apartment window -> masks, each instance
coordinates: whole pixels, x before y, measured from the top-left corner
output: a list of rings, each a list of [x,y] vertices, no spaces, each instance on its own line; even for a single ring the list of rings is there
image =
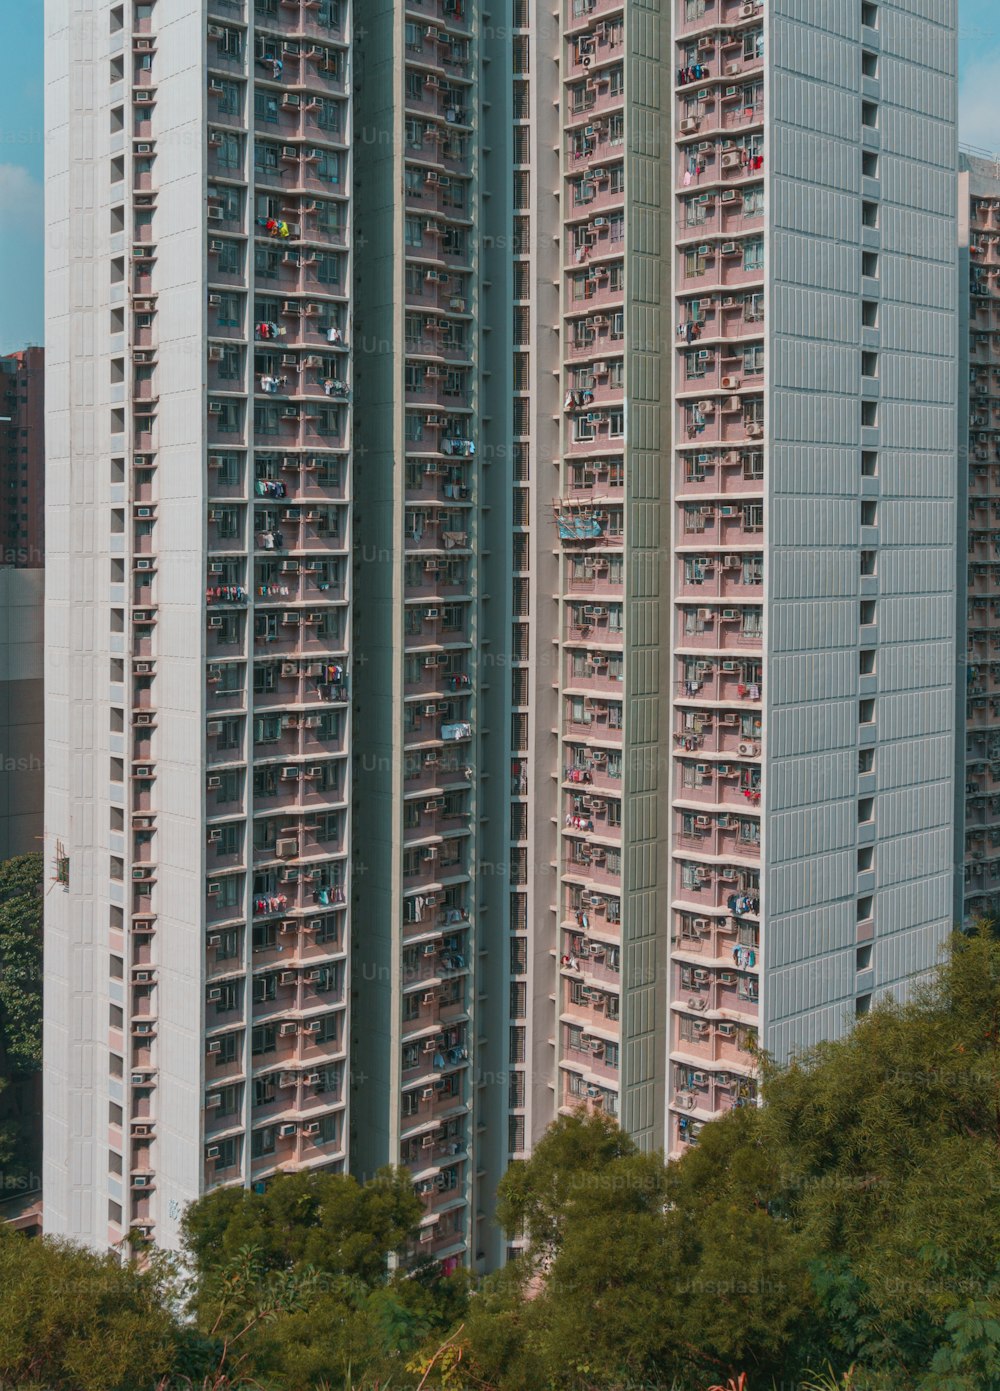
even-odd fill
[[[874,576],[877,571],[877,552],[873,550],[862,550],[860,553],[860,572],[862,576]]]
[[[859,872],[865,872],[873,869],[874,853],[874,847],[870,846],[858,848],[857,857],[857,867]]]
[[[864,227],[875,228],[878,226],[878,204],[872,201],[866,200],[862,200],[862,223]]]
[[[858,947],[856,953],[856,969],[860,972],[870,969],[872,965],[873,947],[870,943]]]
[[[879,257],[877,252],[873,251],[862,251],[862,273],[865,277],[874,278],[878,276],[879,268]]]
[[[866,150],[862,152],[862,173],[864,177],[873,178],[877,178],[879,169],[879,158],[877,152]]]
[[[701,277],[706,273],[707,265],[706,259],[699,255],[697,251],[687,251],[684,256],[684,269],[686,278]]]
[[[239,327],[241,322],[241,302],[239,297],[233,294],[220,294],[218,300],[216,322],[218,327]]]
[[[877,128],[878,120],[878,104],[871,101],[862,101],[862,125],[867,128],[872,129]]]
[[[857,817],[859,824],[871,822],[874,817],[874,797],[859,798]]]
[[[738,822],[738,839],[742,844],[760,844],[761,831],[759,821],[741,818]]]
[[[281,262],[281,256],[277,251],[264,246],[257,246],[254,251],[254,265],[257,278],[274,279],[280,274]]]
[[[764,51],[764,34],[762,28],[758,30],[750,30],[745,32],[743,38],[743,51],[744,61],[751,61],[763,57]]]
[[[870,428],[877,427],[878,421],[878,404],[876,401],[866,400],[861,402],[861,423],[863,427]]]
[[[746,241],[743,246],[743,269],[753,271],[762,270],[764,263],[764,244],[762,239],[758,240]]]
[[[276,1131],[274,1126],[266,1126],[252,1132],[251,1154],[254,1159],[273,1154],[276,1147]]]
[[[745,345],[743,349],[743,372],[745,376],[762,374],[764,370],[764,349],[762,345]]]
[[[878,511],[878,502],[874,499],[864,499],[861,504],[861,524],[864,526],[875,526],[877,523]]]
[[[332,201],[320,200],[316,216],[317,231],[324,237],[332,239],[339,235],[341,224],[341,212],[339,206]]]
[[[877,27],[878,15],[878,5],[872,0],[863,0],[861,7],[861,21],[864,26],[873,29]]]
[[[323,151],[315,164],[315,171],[318,178],[329,184],[340,184],[340,153],[329,151]]]
[[[257,120],[276,124],[279,117],[279,106],[278,97],[271,92],[259,90],[255,91],[254,104],[254,113]]]
[[[256,175],[265,176],[270,173],[274,173],[278,170],[279,162],[279,156],[278,147],[257,140],[254,147],[254,168]]]
[[[859,723],[864,724],[872,724],[875,720],[875,700],[872,698],[867,698],[859,701]]]
[[[878,354],[873,351],[862,351],[861,356],[861,370],[862,376],[869,378],[875,378],[878,373]]]
[[[861,600],[859,610],[859,621],[862,626],[868,626],[874,624],[876,620],[876,600]]]
[[[876,665],[876,649],[861,649],[859,656],[859,671],[861,675],[871,675],[875,673]]]
[[[415,218],[406,218],[404,221],[404,239],[405,245],[413,247],[420,247],[423,243],[423,227],[421,221]]]
[[[873,300],[862,300],[862,326],[876,328],[878,323],[878,302]]]

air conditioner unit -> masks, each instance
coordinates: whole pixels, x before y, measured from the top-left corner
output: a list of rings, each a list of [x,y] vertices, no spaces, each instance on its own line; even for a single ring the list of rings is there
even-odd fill
[[[297,1133],[297,1125],[293,1122],[282,1123],[278,1128],[278,1133],[279,1137],[285,1138],[293,1136]]]
[[[150,142],[139,142],[134,145],[134,152],[138,155],[148,155],[153,153],[153,144]]]
[[[736,1027],[733,1023],[727,1022],[720,1022],[717,1027],[718,1034],[722,1037],[729,1038],[734,1036],[736,1032]]]
[[[285,1021],[279,1025],[279,1035],[287,1037],[293,1035],[297,1032],[297,1025],[291,1021]]]
[[[756,757],[759,751],[758,747],[755,743],[744,741],[739,743],[738,748],[738,752],[741,756],[748,757]]]

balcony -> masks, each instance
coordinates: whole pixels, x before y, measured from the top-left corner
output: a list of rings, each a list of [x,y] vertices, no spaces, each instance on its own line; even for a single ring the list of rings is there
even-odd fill
[[[762,286],[763,280],[763,255],[761,242],[741,242],[735,238],[731,241],[707,241],[678,254],[676,292],[681,295],[697,292],[699,296],[707,297],[720,290],[736,292],[742,288]],[[739,322],[734,314],[727,322],[733,326]],[[748,259],[748,248],[753,248],[752,259]],[[692,269],[687,263],[690,259],[696,263]],[[756,334],[761,335],[764,329],[758,328]]]
[[[678,438],[697,442],[699,446],[715,443],[728,445],[751,444],[764,438],[764,425],[760,411],[761,397],[731,396],[718,398],[706,397],[698,399],[692,397],[688,403],[677,405],[676,428]]]
[[[687,560],[681,555],[677,559],[676,595],[693,603],[712,598],[731,599],[740,602],[760,601],[763,594],[763,564],[761,552],[739,554],[703,555],[693,562]]]
[[[623,248],[619,241],[610,242],[602,228],[595,235],[594,241],[585,245],[566,272],[568,283],[568,316],[586,315],[595,333],[595,339],[603,337],[607,340],[603,345],[594,348],[592,355],[620,356],[622,349],[608,346],[615,341],[598,330],[610,330],[613,326],[604,311],[623,308],[624,294],[613,260],[598,261],[596,257],[620,257]]]
[[[620,748],[622,740],[622,703],[620,699],[603,701],[595,697],[584,697],[580,704],[582,718],[576,718],[573,702],[568,704],[565,711],[563,723],[564,736],[570,739],[585,740],[589,746],[596,745],[600,748],[606,746],[612,749]]]
[[[260,765],[256,770],[255,800],[261,810],[276,814],[298,810],[317,809],[331,810],[343,807],[345,766],[343,756],[310,764],[298,763]],[[321,898],[309,899],[321,906],[328,906]],[[307,907],[304,899],[300,906]]]
[[[684,813],[675,807],[673,815],[675,842],[678,852],[696,859],[701,857],[730,860],[737,864],[750,862],[759,863],[760,857],[759,826],[759,807],[748,807],[737,812],[720,814],[707,810],[702,814]],[[685,829],[685,815],[692,821],[692,829]],[[754,839],[746,838],[746,829],[753,829]],[[758,815],[747,814],[755,811]]]
[[[764,108],[760,83],[744,86],[733,84],[718,88],[710,88],[696,111],[692,111],[690,104],[690,93],[686,91],[677,103],[676,127],[682,142],[679,148],[687,152],[696,152],[699,144],[714,137],[754,131],[763,126]]]
[[[625,198],[623,183],[620,178],[615,187],[611,179],[612,170],[609,166],[599,163],[591,157],[590,165],[584,165],[581,159],[579,172],[573,171],[567,178],[567,222],[572,223],[623,210]],[[576,187],[579,180],[583,180],[583,187],[577,195]],[[621,164],[615,166],[621,174]],[[617,151],[620,159],[621,149],[619,145]]]
[[[688,202],[681,212],[677,240],[689,248],[707,242],[735,240],[763,234],[763,212],[745,214],[742,191],[733,190],[731,196],[727,193],[710,192]]]
[[[564,672],[564,688],[570,691],[600,698],[621,698],[624,673],[620,659],[611,658],[600,650],[592,650],[586,658],[578,659],[575,655],[568,660]]]
[[[685,13],[683,17],[678,16],[677,33],[678,38],[691,36],[702,32],[713,33],[720,27],[734,29],[743,21],[750,21],[761,16],[763,12],[763,0],[695,0],[685,6]]]

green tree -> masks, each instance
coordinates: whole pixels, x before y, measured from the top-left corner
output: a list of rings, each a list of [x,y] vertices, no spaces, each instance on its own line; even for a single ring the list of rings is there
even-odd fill
[[[364,1185],[348,1175],[324,1173],[278,1175],[259,1193],[236,1189],[217,1190],[191,1206],[184,1219],[184,1239],[194,1278],[189,1302],[200,1333],[212,1350],[214,1375],[250,1376],[289,1391],[309,1391],[322,1383],[351,1384],[355,1378],[385,1384],[428,1339],[442,1337],[464,1310],[464,1278],[444,1278],[431,1266],[394,1272],[391,1259],[414,1235],[422,1210],[407,1172],[387,1168]]]
[[[486,1284],[469,1311],[466,1334],[469,1356],[489,1386],[542,1391],[624,1387],[642,1378],[693,1389],[748,1373],[752,1387],[796,1380],[812,1366],[862,1391],[1000,1391],[1000,943],[985,933],[956,937],[942,969],[908,1004],[882,1004],[843,1039],[818,1046],[785,1070],[762,1061],[764,1107],[740,1109],[703,1128],[698,1146],[665,1170],[657,1157],[641,1155],[603,1119],[560,1119],[530,1160],[512,1168],[501,1186],[500,1212],[509,1231],[527,1239],[526,1256]]]
[[[51,1391],[150,1391],[158,1379],[170,1374],[174,1361],[178,1330],[168,1310],[165,1287],[157,1270],[144,1273],[122,1263],[115,1254],[100,1255],[50,1238],[29,1240],[0,1226],[0,1384],[44,1387]]]

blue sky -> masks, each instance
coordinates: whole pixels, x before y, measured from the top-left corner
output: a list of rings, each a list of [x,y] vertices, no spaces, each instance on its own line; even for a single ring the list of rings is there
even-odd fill
[[[28,343],[41,343],[43,331],[42,287],[43,269],[43,204],[42,191],[43,149],[42,0],[0,0],[0,42],[8,56],[0,83],[0,354],[9,352]]]
[[[6,353],[29,342],[41,343],[43,330],[42,279],[43,269],[42,0],[0,0],[0,39],[8,56],[0,85],[0,353]],[[986,150],[1000,150],[1000,5],[997,0],[959,0],[962,85],[960,100],[960,138],[963,144]]]

